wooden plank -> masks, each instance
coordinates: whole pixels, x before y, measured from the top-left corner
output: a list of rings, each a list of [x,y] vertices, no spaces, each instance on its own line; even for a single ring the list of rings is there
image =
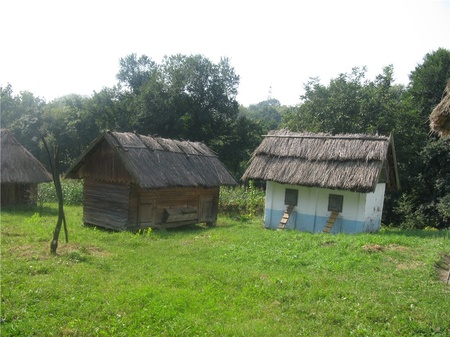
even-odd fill
[[[169,208],[164,209],[163,222],[164,223],[176,222],[185,221],[193,221],[194,224],[198,219],[198,213],[196,208],[188,207],[184,207],[182,208]]]

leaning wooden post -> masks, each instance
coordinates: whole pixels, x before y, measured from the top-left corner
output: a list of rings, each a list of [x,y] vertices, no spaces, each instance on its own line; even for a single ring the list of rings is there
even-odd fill
[[[42,139],[48,155],[49,156],[50,166],[57,195],[58,199],[59,206],[58,213],[58,218],[56,226],[53,234],[53,238],[50,245],[50,250],[52,254],[56,254],[58,243],[59,234],[61,229],[61,225],[64,224],[64,229],[65,233],[66,243],[68,243],[68,234],[66,221],[63,206],[63,197],[61,184],[59,174],[59,164],[58,157],[59,149],[58,145],[55,145],[54,150],[54,155],[53,162],[46,142],[43,136]]]

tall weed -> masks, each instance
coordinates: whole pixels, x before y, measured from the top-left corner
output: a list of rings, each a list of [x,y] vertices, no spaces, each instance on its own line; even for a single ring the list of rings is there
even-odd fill
[[[79,180],[61,180],[62,189],[64,201],[64,205],[81,205],[83,201],[83,181]],[[53,181],[49,183],[45,183],[39,184],[38,189],[38,194],[37,199],[39,205],[42,206],[43,203],[57,203],[58,201],[54,184]]]
[[[235,187],[222,187],[220,192],[219,205],[219,212],[228,215],[238,215],[248,217],[252,217],[263,214],[265,203],[265,194],[264,190],[257,188],[251,180],[248,187],[241,186]]]

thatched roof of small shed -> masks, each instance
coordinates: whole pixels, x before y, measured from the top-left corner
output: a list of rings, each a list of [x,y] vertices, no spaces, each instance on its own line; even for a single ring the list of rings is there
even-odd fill
[[[200,142],[181,141],[141,135],[133,133],[106,132],[95,140],[73,165],[68,170],[66,177],[71,178],[79,178],[77,173],[86,161],[103,141],[106,141],[125,167],[130,177],[132,182],[143,188],[156,189],[171,187],[216,187],[222,185],[238,185],[236,181],[216,155],[204,144]]]
[[[1,139],[0,147],[1,169],[1,183],[24,183],[22,184],[47,182],[52,181],[52,176],[40,162],[14,138],[10,131],[6,129],[0,129]]]
[[[383,170],[385,171],[389,187],[399,187],[393,140],[392,137],[361,135],[338,135],[306,133],[294,133],[287,130],[279,130],[270,132],[254,152],[249,166],[241,179],[257,179],[273,181],[285,184],[366,192],[374,191]]]
[[[450,79],[449,79],[446,86],[443,97],[441,101],[433,110],[430,116],[430,126],[432,130],[438,133],[443,137],[447,137],[450,136]]]

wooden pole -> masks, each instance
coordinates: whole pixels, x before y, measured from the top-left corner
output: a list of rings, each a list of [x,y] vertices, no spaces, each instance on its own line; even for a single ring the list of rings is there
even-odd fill
[[[58,208],[58,218],[56,226],[53,234],[53,238],[50,245],[50,250],[52,254],[56,254],[57,249],[58,245],[59,234],[61,229],[62,224],[64,224],[64,227],[66,243],[68,243],[68,233],[66,221],[63,206],[63,197],[61,184],[59,174],[59,163],[58,158],[59,150],[59,146],[55,144],[54,151],[54,157],[52,162],[51,155],[44,137],[42,139],[48,155],[49,156],[50,166],[57,195],[59,207]]]

